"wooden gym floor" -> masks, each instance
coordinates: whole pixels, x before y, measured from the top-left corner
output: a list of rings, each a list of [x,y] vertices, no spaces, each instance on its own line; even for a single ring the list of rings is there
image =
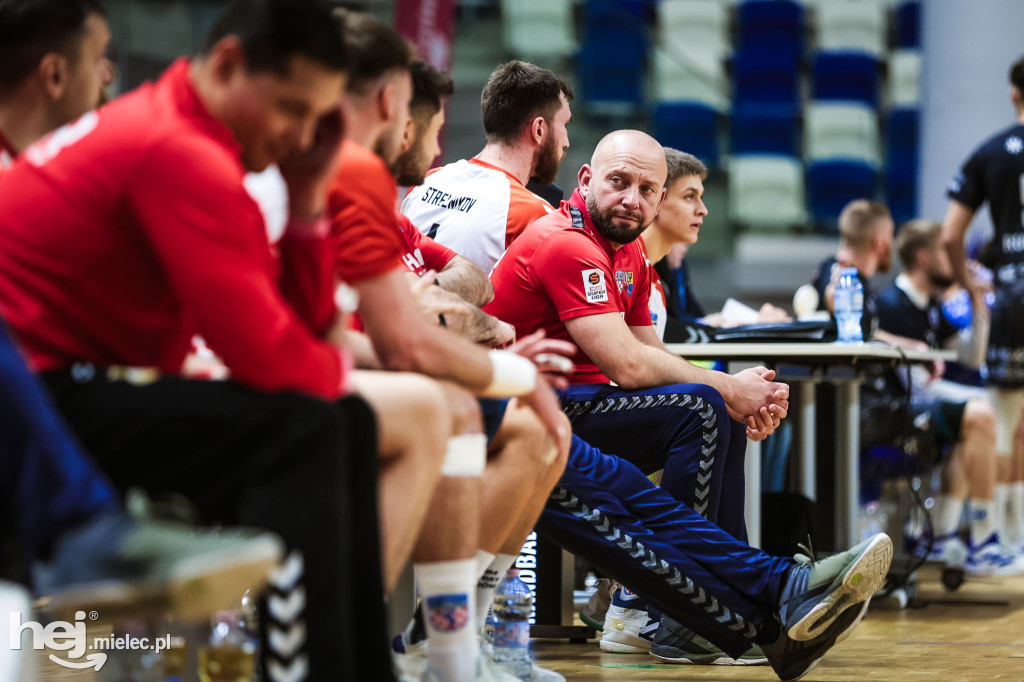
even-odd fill
[[[1024,681],[1024,576],[997,578],[971,577],[957,592],[946,592],[940,584],[938,568],[924,567],[918,574],[918,600],[929,603],[923,607],[897,610],[873,601],[868,614],[849,639],[828,653],[803,680],[838,681],[871,680],[905,682],[1005,680]],[[635,680],[778,680],[769,666],[678,666],[664,664],[648,655],[607,654],[600,651],[596,639],[582,645],[546,640],[532,640],[531,645],[538,661],[565,676],[571,682],[623,682]],[[970,604],[971,600],[1005,602],[999,605]]]

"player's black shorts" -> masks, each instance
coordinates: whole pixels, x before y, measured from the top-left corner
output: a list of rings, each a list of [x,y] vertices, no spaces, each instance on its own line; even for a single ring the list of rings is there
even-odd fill
[[[931,466],[942,464],[948,459],[954,445],[959,442],[966,402],[930,401],[915,401],[910,407],[908,416],[905,399],[873,401],[869,395],[868,400],[862,402],[861,427],[861,443],[863,447],[880,446],[895,446],[924,463]]]
[[[995,303],[991,312],[991,328],[986,361],[989,384],[1000,388],[1017,389],[1024,387],[1024,280],[1019,280],[1011,284],[1001,287],[996,292]]]
[[[488,445],[492,441],[500,427],[509,402],[509,399],[496,399],[480,398],[478,401],[482,414],[484,429],[487,439]]]

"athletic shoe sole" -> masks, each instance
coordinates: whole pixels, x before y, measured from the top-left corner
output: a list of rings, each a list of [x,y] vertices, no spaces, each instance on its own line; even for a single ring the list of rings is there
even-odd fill
[[[880,533],[864,550],[844,574],[836,587],[816,604],[802,617],[788,629],[787,636],[796,641],[809,641],[821,635],[836,619],[846,609],[871,598],[884,583],[893,555],[892,539]]]
[[[701,665],[746,666],[768,664],[768,657],[754,658],[746,658],[734,659],[725,654],[708,656],[709,655],[696,655],[689,657],[675,657],[656,654],[652,649],[651,654],[654,658],[667,663],[678,664]]]
[[[629,654],[647,654],[650,650],[650,642],[645,645],[641,644],[633,644],[625,642],[619,642],[602,637],[600,644],[600,649],[606,653]],[[635,641],[644,642],[638,639]]]
[[[850,636],[867,611],[869,598],[859,606],[856,616],[851,618],[852,610],[848,609],[838,616],[837,620],[848,620],[848,625],[843,626],[839,633],[828,635],[823,635],[820,642],[811,642],[804,646],[814,647],[815,651],[809,661],[804,666],[798,666],[796,670],[789,667],[782,670],[774,669],[780,679],[786,682],[799,679],[813,670],[821,659],[831,650]]]
[[[76,611],[95,611],[98,616],[95,622],[108,622],[147,615],[168,614],[181,621],[197,621],[208,617],[216,611],[231,608],[247,589],[260,589],[267,583],[271,572],[283,558],[283,546],[277,538],[269,534],[259,536],[229,550],[207,554],[180,562],[168,581],[147,583],[119,581],[97,582],[72,586],[37,600],[36,607],[56,620],[74,621]]]

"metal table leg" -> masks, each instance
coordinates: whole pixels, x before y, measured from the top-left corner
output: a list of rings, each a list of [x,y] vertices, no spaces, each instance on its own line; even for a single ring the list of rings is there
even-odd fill
[[[859,432],[860,428],[859,399],[860,382],[858,378],[844,379],[837,381],[836,434],[836,465],[835,469],[836,511],[835,523],[836,537],[836,549],[845,549],[856,542],[856,522],[858,509],[859,485],[858,471],[860,444]]]

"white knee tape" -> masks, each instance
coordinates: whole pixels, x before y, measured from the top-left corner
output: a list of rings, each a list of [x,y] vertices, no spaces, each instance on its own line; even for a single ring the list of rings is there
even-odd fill
[[[477,433],[452,436],[448,439],[447,450],[441,469],[442,476],[453,477],[478,477],[482,475],[486,466],[486,450],[487,444],[486,435]]]
[[[997,414],[997,426],[996,453],[1003,456],[1011,456],[1013,449],[1013,441],[1016,430],[1021,417],[1021,411],[1024,406],[1024,390],[1005,390],[992,388],[991,391],[993,403]]]
[[[537,378],[537,369],[532,361],[511,351],[491,350],[489,354],[491,360],[493,374],[491,383],[485,390],[483,395],[491,397],[509,397],[525,395],[533,391],[536,386]]]

